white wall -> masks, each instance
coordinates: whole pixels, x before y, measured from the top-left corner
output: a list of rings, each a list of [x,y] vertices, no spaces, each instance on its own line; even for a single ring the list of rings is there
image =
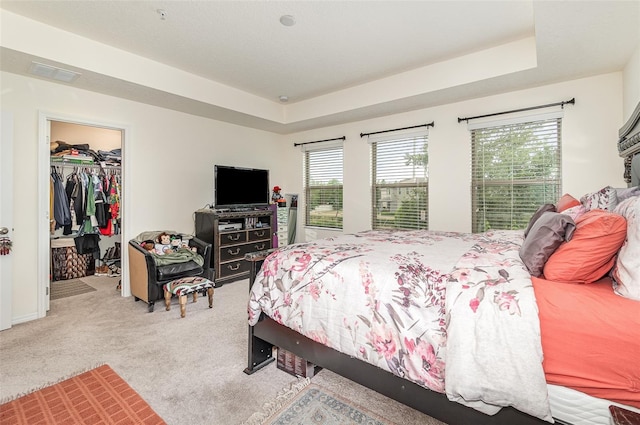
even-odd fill
[[[637,105],[640,101],[640,43],[634,53],[630,58],[624,69],[623,74],[624,98],[623,97],[624,111],[624,120],[626,121],[631,115]]]
[[[361,133],[436,121],[430,131],[430,228],[436,230],[469,231],[471,226],[470,207],[470,140],[466,124],[457,122],[458,117],[482,114],[576,98],[576,105],[567,105],[563,122],[563,190],[578,196],[606,185],[623,186],[622,163],[616,152],[617,131],[623,123],[623,72],[618,72],[572,81],[337,126],[283,136],[202,118],[9,73],[1,73],[2,109],[13,113],[15,142],[14,203],[13,306],[14,322],[33,316],[37,309],[37,288],[35,264],[36,226],[38,214],[37,171],[38,111],[44,111],[72,116],[77,120],[98,121],[128,126],[131,143],[125,152],[125,160],[130,162],[131,176],[126,176],[125,189],[131,196],[124,214],[130,214],[130,227],[124,229],[123,242],[144,230],[166,228],[189,233],[194,232],[193,211],[212,202],[213,167],[215,163],[271,169],[271,185],[280,185],[285,193],[298,193],[302,196],[302,153],[292,143],[346,136],[345,149],[344,232],[370,229],[370,151],[366,139],[359,138]],[[298,241],[307,240],[332,233],[302,228],[304,211],[302,201],[299,208]]]
[[[194,116],[78,89],[68,86],[2,72],[0,83],[2,110],[14,114],[14,204],[13,295],[13,322],[17,323],[34,317],[37,312],[37,293],[36,258],[38,210],[38,172],[37,168],[38,148],[38,116],[40,111],[73,117],[78,121],[113,123],[113,128],[123,124],[130,129],[130,142],[123,159],[130,162],[131,175],[125,176],[124,189],[130,193],[130,204],[124,207],[131,226],[123,230],[123,242],[145,230],[168,229],[189,233],[194,231],[193,211],[213,202],[213,165],[219,163],[272,169],[271,179],[286,188],[288,176],[278,154],[282,136]]]
[[[360,133],[420,124],[435,121],[435,127],[429,130],[430,181],[429,185],[430,229],[469,232],[471,227],[470,164],[470,135],[465,123],[458,123],[456,118],[484,114],[556,102],[576,97],[576,105],[565,105],[562,135],[563,190],[577,197],[607,185],[619,187],[627,186],[622,179],[623,166],[616,149],[617,133],[623,123],[622,72],[609,74],[477,99],[380,118],[295,134],[289,138],[296,141],[315,140],[346,136],[344,148],[344,231],[348,233],[371,228],[370,160],[370,147],[365,138],[360,138]],[[294,170],[297,183],[302,182],[302,153],[289,144],[287,157],[301,165]],[[303,236],[307,240],[330,235],[336,232],[306,229]],[[299,233],[304,229],[302,220],[305,211],[301,208],[299,212]],[[299,183],[292,191],[302,193],[302,185]]]

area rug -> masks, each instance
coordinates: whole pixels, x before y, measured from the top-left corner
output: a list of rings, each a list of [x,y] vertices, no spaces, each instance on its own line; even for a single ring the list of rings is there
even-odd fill
[[[320,425],[354,425],[358,424],[375,425],[397,425],[376,415],[365,408],[330,391],[310,382],[308,378],[292,385],[278,394],[274,401],[266,404],[261,412],[254,413],[243,425],[305,425],[309,424]]]
[[[80,280],[81,279],[69,279],[71,280],[57,281],[51,282],[50,287],[50,300],[54,300],[68,297],[90,292],[92,291],[96,291],[96,289]]]
[[[136,424],[155,425],[166,424],[140,396],[112,369],[107,365],[103,365],[73,377],[30,393],[0,405],[0,425],[25,425],[118,424]]]

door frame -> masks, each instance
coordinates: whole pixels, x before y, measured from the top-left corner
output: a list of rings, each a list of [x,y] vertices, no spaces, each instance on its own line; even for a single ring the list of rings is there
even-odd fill
[[[0,225],[9,228],[8,234],[2,236],[13,238],[13,206],[14,202],[13,195],[13,157],[14,135],[13,129],[14,123],[14,118],[13,113],[6,111],[1,111],[0,140],[0,156],[3,176],[0,179],[1,182],[0,187],[2,199],[0,203]],[[12,326],[13,318],[12,312],[13,302],[13,259],[10,254],[0,259],[2,263],[0,267],[0,331],[8,329]]]
[[[122,131],[122,136],[121,203],[120,208],[122,220],[121,227],[121,296],[126,297],[131,296],[128,268],[128,251],[125,244],[130,238],[127,233],[130,228],[128,216],[126,209],[129,204],[129,192],[126,188],[125,182],[129,180],[130,161],[126,160],[126,154],[131,138],[131,130],[128,125],[101,121],[45,111],[39,111],[38,118],[39,123],[38,140],[38,208],[40,212],[38,220],[38,244],[37,267],[38,286],[37,291],[38,303],[38,318],[44,318],[49,309],[50,279],[50,237],[49,217],[50,188],[50,121],[56,121]]]

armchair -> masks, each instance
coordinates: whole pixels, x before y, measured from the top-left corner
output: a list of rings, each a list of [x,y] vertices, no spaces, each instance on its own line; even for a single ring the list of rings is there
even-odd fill
[[[130,282],[131,292],[137,302],[141,300],[148,304],[148,311],[153,313],[155,301],[164,300],[164,294],[163,285],[171,281],[185,277],[200,276],[213,281],[213,271],[210,267],[211,245],[195,237],[189,240],[189,247],[196,247],[198,253],[203,257],[204,261],[202,266],[192,260],[183,262],[163,265],[157,265],[154,256],[144,249],[139,243],[146,239],[155,239],[152,232],[146,232],[134,239],[130,240],[128,245]],[[160,232],[155,232],[157,237]]]

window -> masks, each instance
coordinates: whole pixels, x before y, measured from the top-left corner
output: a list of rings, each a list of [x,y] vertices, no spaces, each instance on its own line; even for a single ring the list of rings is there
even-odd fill
[[[372,229],[428,229],[428,140],[426,132],[422,130],[419,134],[407,134],[384,139],[372,140]]]
[[[319,227],[341,229],[343,228],[343,148],[341,146],[315,150],[309,150],[305,152],[305,189],[306,203],[305,207],[306,225]]]
[[[559,198],[561,187],[561,118],[555,114],[547,114],[548,118],[540,117],[536,118],[532,117],[516,120],[500,125],[472,129],[472,231],[481,232],[491,229],[522,229],[526,227],[533,213],[544,203],[555,203]]]

